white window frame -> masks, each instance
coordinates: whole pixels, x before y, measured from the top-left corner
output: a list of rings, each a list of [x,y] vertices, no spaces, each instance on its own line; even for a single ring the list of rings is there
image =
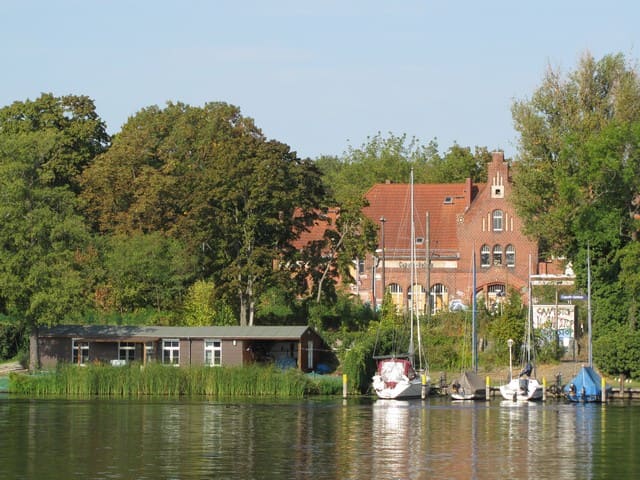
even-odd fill
[[[204,344],[204,362],[206,366],[210,366],[215,367],[222,366],[222,339],[205,339]]]
[[[153,341],[149,341],[144,344],[145,351],[146,357],[145,355],[146,361],[147,363],[155,361],[156,352],[155,351],[155,345]]]
[[[89,342],[84,340],[76,339],[72,339],[72,363],[74,364],[85,365],[89,360]]]
[[[506,266],[509,267],[515,267],[515,247],[511,244],[510,244],[506,246],[505,251],[505,258]]]
[[[127,362],[131,362],[135,360],[135,343],[131,342],[118,342],[118,359]]]
[[[504,231],[503,230],[504,226],[503,225],[504,214],[502,210],[498,209],[497,209],[493,211],[492,216],[492,230],[498,232]]]
[[[175,338],[171,338],[167,339],[162,339],[162,363],[169,365],[179,366],[180,362],[180,340]]]
[[[485,244],[481,247],[480,256],[481,267],[490,267],[491,265],[491,250],[489,246],[490,245]]]
[[[503,253],[502,246],[498,244],[494,245],[492,252],[493,262],[494,267],[495,266],[502,266],[504,263]]]

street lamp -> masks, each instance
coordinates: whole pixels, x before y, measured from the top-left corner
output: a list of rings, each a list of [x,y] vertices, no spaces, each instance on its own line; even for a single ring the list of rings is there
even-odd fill
[[[509,379],[511,382],[512,378],[512,349],[514,342],[512,339],[508,339],[507,342],[509,350],[509,373],[510,371]]]
[[[384,229],[386,220],[384,216],[380,217],[381,227],[381,239],[382,261],[382,291],[383,301],[384,303],[384,298],[386,291],[385,270],[385,231]]]

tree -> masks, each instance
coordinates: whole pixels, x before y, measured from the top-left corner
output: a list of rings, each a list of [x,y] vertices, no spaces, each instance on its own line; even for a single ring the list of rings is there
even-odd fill
[[[157,312],[172,310],[181,305],[186,290],[193,280],[196,271],[193,258],[187,255],[185,247],[176,239],[167,238],[159,232],[127,236],[119,235],[108,237],[108,245],[104,252],[104,261],[105,277],[98,289],[103,291],[102,302],[106,310],[115,310],[121,313],[129,313],[152,306]]]
[[[431,156],[426,166],[425,173],[426,177],[423,181],[427,183],[459,183],[464,182],[467,178],[471,178],[473,182],[486,182],[487,174],[487,165],[491,160],[491,154],[486,147],[476,147],[474,154],[469,147],[464,147],[454,144],[443,157],[437,156]]]
[[[541,241],[541,251],[564,255],[573,250],[575,241],[574,220],[584,211],[579,208],[600,199],[593,175],[600,175],[600,180],[617,181],[617,177],[607,178],[613,170],[594,163],[594,156],[585,154],[584,144],[611,125],[627,126],[640,119],[640,80],[636,71],[629,66],[622,55],[608,56],[597,62],[588,53],[581,60],[577,70],[564,78],[559,71],[548,70],[541,85],[529,100],[516,101],[512,107],[515,128],[520,133],[518,162],[514,163],[514,203],[525,224],[524,231]],[[624,143],[607,147],[610,161],[616,155],[618,164],[625,162]],[[625,194],[624,200],[629,206],[634,199]]]
[[[77,175],[93,156],[104,149],[109,138],[89,99],[72,96],[56,98],[50,95],[44,95],[34,101],[17,102],[0,110],[0,214],[3,220],[0,230],[0,278],[1,304],[5,313],[24,319],[26,327],[37,335],[37,327],[41,324],[52,324],[79,314],[87,307],[88,287],[84,262],[90,239],[83,217],[77,212]],[[36,351],[31,366],[37,367],[38,359]]]
[[[311,162],[301,160],[283,143],[266,139],[251,119],[242,117],[238,108],[224,103],[210,103],[201,108],[171,103],[164,109],[148,107],[129,120],[109,151],[99,157],[83,175],[83,196],[87,213],[96,229],[104,233],[163,232],[182,241],[191,255],[199,260],[200,278],[213,281],[221,295],[228,299],[232,293],[241,325],[253,324],[256,301],[262,291],[275,283],[274,260],[279,259],[286,263],[296,253],[291,243],[312,221],[324,195],[319,172]]]
[[[603,336],[596,344],[603,346],[616,342],[610,337],[624,331],[623,324],[635,331],[637,315],[637,292],[635,278],[640,268],[640,262],[634,254],[638,240],[640,211],[640,79],[637,71],[630,67],[622,55],[607,55],[597,62],[588,54],[581,59],[578,69],[565,78],[558,72],[548,71],[542,85],[529,101],[516,102],[512,109],[517,130],[521,133],[519,155],[514,171],[514,203],[525,224],[525,232],[537,239],[545,253],[565,256],[573,261],[581,288],[586,288],[586,249],[591,250],[592,268],[594,337]],[[603,361],[607,358],[602,348],[594,349]]]

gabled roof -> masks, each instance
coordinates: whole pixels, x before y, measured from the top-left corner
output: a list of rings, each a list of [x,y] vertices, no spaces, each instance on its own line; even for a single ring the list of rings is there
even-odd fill
[[[162,338],[225,338],[255,340],[265,339],[278,340],[299,340],[310,327],[306,326],[250,326],[244,327],[236,326],[177,327],[155,326],[125,326],[103,325],[60,325],[47,328],[41,327],[38,332],[40,337],[62,337],[103,340],[150,340]]]
[[[414,208],[415,238],[426,239],[426,214],[429,213],[429,233],[431,249],[437,256],[437,251],[457,251],[458,245],[456,228],[459,215],[463,215],[470,204],[472,183],[468,183],[445,184],[414,184]],[[384,232],[385,251],[391,255],[409,250],[411,235],[411,218],[410,213],[411,197],[410,184],[385,184],[375,184],[365,195],[370,205],[362,209],[366,216],[379,225],[381,217],[385,217]]]
[[[340,211],[336,208],[330,208],[324,213],[320,213],[318,219],[314,221],[313,225],[308,228],[308,230],[304,231],[300,234],[299,238],[292,242],[293,246],[298,250],[302,249],[312,242],[322,240],[324,236],[325,231],[335,229],[336,221]]]

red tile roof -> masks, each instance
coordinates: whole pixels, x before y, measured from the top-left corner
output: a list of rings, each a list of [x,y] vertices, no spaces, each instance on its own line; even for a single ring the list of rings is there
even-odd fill
[[[470,197],[471,182],[452,184],[414,184],[414,217],[416,238],[426,238],[426,214],[429,213],[429,233],[431,249],[435,254],[439,251],[458,251],[458,242],[456,230],[458,216],[466,211]],[[399,254],[409,251],[411,235],[410,198],[410,184],[376,184],[365,194],[369,204],[363,211],[370,219],[380,225],[380,218],[385,217],[384,234],[385,251],[388,255]]]

